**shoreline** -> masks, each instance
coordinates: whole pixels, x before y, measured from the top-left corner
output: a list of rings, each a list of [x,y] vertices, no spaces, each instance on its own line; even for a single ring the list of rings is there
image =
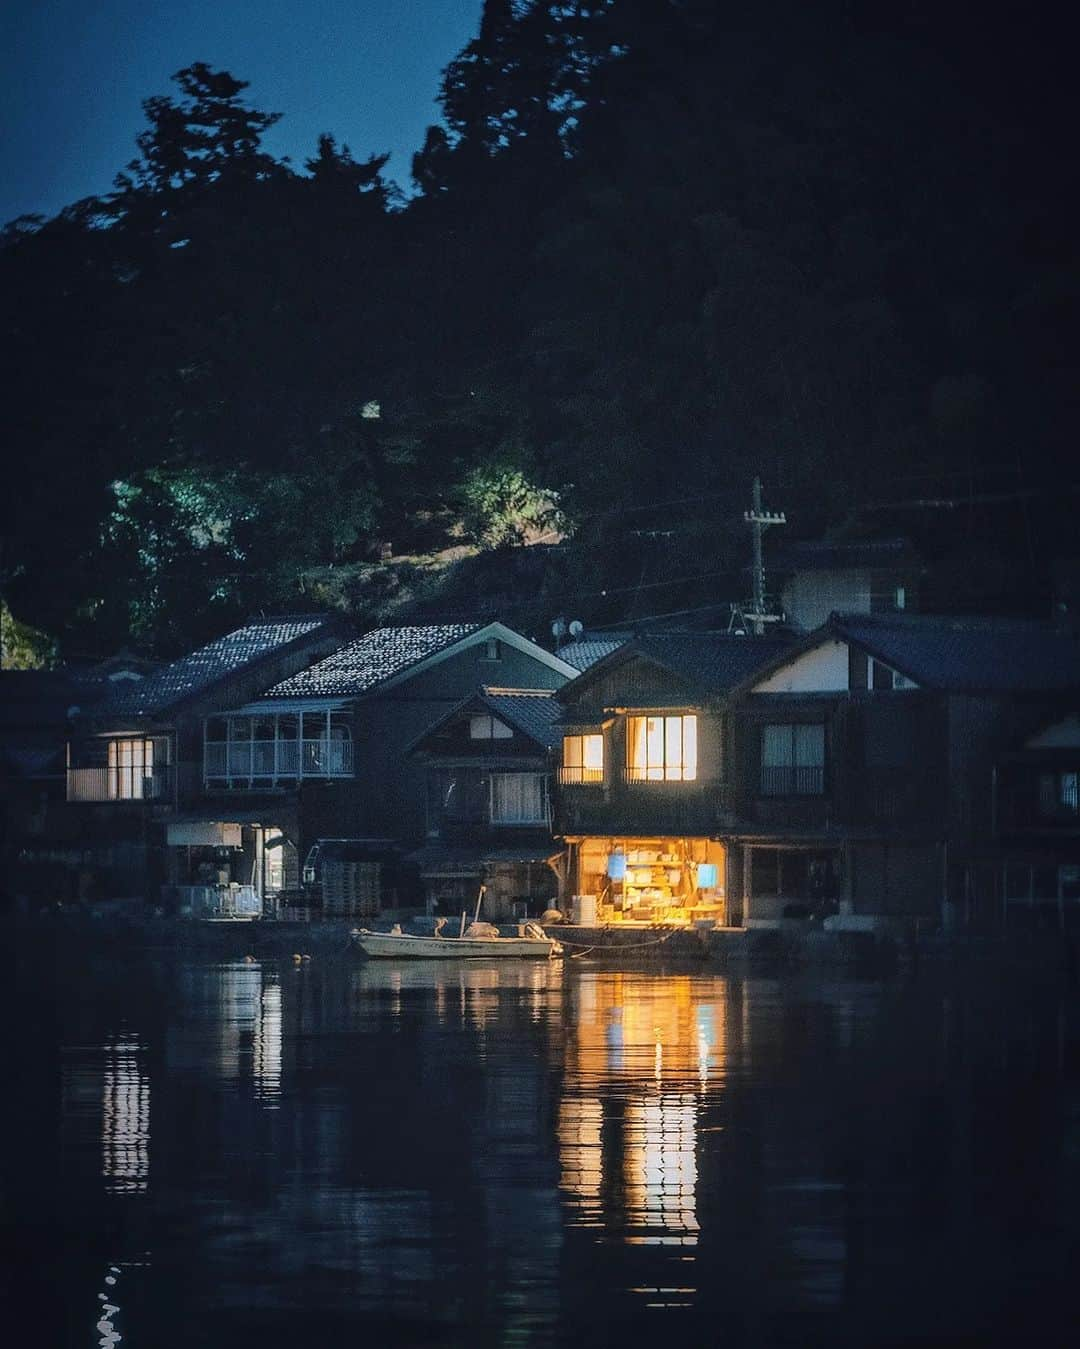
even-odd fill
[[[961,970],[973,967],[1061,975],[1076,984],[1080,973],[1080,933],[1019,931],[995,936],[923,934],[905,939],[879,933],[807,929],[626,929],[561,924],[545,926],[545,931],[563,944],[568,962],[632,968],[676,963],[735,973],[794,973],[817,968],[870,977],[887,977],[926,967]],[[8,915],[0,923],[16,953],[23,943],[71,945],[84,944],[89,952],[136,949],[229,959],[348,956],[350,933],[359,923],[355,920],[195,920],[164,916],[51,911],[35,915]]]

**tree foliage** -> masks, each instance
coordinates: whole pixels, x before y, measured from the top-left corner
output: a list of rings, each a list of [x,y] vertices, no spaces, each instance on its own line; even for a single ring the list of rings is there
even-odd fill
[[[639,534],[673,525],[726,559],[755,472],[804,528],[834,526],[887,493],[888,479],[947,485],[1023,459],[1020,487],[1051,488],[1076,429],[1074,358],[1080,259],[1059,205],[1075,191],[1075,159],[1064,146],[1065,102],[1049,43],[1024,54],[1013,32],[984,15],[980,53],[972,52],[962,6],[875,15],[838,3],[809,7],[787,0],[717,6],[705,0],[485,0],[477,35],[447,67],[440,94],[443,117],[415,155],[412,199],[385,179],[386,155],[359,156],[328,132],[299,169],[266,153],[262,138],[278,117],[251,104],[245,82],[197,61],[175,75],[175,93],[147,99],[137,155],[108,196],[7,226],[0,248],[13,472],[0,585],[18,619],[104,650],[133,636],[166,653],[249,608],[301,604],[304,570],[369,560],[389,538],[399,552],[472,536],[487,546],[542,535],[546,510],[578,529],[581,582],[595,589],[659,565],[601,526],[630,509]],[[1037,540],[1042,557],[1073,547],[1069,493],[1052,492]],[[1034,555],[1031,536],[994,543]]]

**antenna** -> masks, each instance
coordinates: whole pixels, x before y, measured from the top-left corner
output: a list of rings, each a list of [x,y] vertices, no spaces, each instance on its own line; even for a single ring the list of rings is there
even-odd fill
[[[786,524],[786,515],[782,512],[765,512],[762,507],[760,477],[755,477],[753,484],[752,509],[744,513],[744,520],[751,525],[753,545],[753,597],[751,606],[743,611],[745,618],[750,621],[755,635],[762,635],[765,623],[780,621],[780,615],[771,612],[766,608],[765,573],[763,555],[763,533],[769,526]]]

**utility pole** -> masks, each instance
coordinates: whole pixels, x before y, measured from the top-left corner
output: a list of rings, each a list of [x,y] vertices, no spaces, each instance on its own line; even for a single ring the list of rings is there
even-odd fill
[[[765,512],[762,507],[760,477],[755,477],[753,484],[752,509],[744,513],[744,518],[751,526],[753,546],[752,582],[753,592],[751,607],[744,612],[744,617],[750,621],[755,635],[763,635],[765,623],[779,621],[780,616],[766,611],[765,571],[763,557],[763,536],[765,529],[773,525],[782,525],[787,522],[784,512]]]

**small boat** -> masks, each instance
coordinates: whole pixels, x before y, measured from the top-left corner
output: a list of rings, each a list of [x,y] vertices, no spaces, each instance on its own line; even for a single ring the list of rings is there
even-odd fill
[[[358,928],[351,933],[351,941],[365,956],[379,958],[470,959],[514,958],[521,959],[547,959],[563,955],[563,948],[559,942],[547,936],[538,925],[531,923],[521,925],[521,936],[502,936],[490,924],[473,922],[460,936],[443,936],[440,930],[431,936],[403,933],[398,926],[388,934]]]

